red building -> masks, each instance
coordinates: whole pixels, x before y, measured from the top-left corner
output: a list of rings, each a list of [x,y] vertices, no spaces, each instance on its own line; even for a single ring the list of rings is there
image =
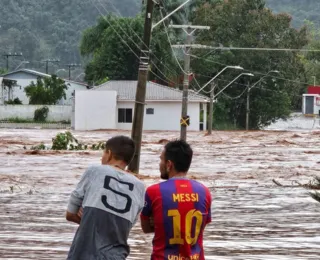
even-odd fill
[[[303,103],[302,110],[303,114],[312,116],[320,114],[320,86],[308,86],[307,94],[303,94]]]

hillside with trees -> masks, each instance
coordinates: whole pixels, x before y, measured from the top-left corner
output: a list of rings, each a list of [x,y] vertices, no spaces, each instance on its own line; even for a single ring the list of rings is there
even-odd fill
[[[23,57],[10,58],[10,70],[15,69],[18,65],[45,71],[45,65],[42,61],[45,59],[60,59],[60,64],[50,64],[50,73],[59,68],[66,68],[65,64],[72,63],[87,63],[81,57],[79,49],[80,41],[83,30],[97,23],[98,18],[101,14],[106,15],[110,12],[124,16],[135,16],[141,9],[142,0],[73,0],[65,1],[61,0],[49,1],[27,0],[1,0],[0,17],[0,52],[2,55],[11,52],[23,53]],[[266,0],[267,6],[276,12],[287,12],[293,16],[293,25],[300,28],[305,18],[320,25],[320,1],[316,0]],[[0,61],[0,68],[6,68],[6,63],[5,58],[1,56]],[[31,62],[28,64],[21,64],[22,59]],[[163,2],[171,2],[180,3],[181,1],[171,1],[167,0]],[[67,76],[66,72],[61,71],[62,75]],[[191,1],[194,3],[200,2],[198,1]]]
[[[23,57],[10,58],[10,69],[12,70],[21,64],[22,59],[31,62],[25,66],[43,71],[45,70],[45,65],[42,61],[45,59],[60,59],[60,64],[50,64],[50,73],[55,72],[51,69],[65,68],[65,64],[85,62],[81,59],[79,48],[80,41],[83,30],[95,24],[99,16],[108,14],[108,10],[114,13],[119,13],[124,16],[131,16],[139,13],[141,0],[85,0],[67,0],[69,1],[57,0],[42,1],[34,0],[1,0],[0,15],[0,68],[6,68],[6,63],[5,59],[2,55],[7,53],[22,52]]]
[[[320,9],[320,1],[316,0],[266,0],[267,6],[272,9],[273,12],[278,13],[287,13],[291,15],[293,19],[292,21],[292,25],[297,28],[302,26],[305,22],[305,20],[311,21],[320,27],[320,15],[319,17]]]

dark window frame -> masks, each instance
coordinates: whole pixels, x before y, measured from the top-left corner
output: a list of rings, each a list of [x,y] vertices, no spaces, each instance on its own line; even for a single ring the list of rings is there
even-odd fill
[[[147,108],[146,110],[146,114],[149,115],[154,115],[154,108]]]
[[[132,123],[133,121],[133,109],[131,108],[118,108],[118,123]]]

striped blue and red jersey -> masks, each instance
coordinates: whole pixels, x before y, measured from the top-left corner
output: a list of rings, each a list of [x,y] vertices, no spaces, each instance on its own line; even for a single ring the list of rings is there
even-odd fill
[[[154,228],[153,251],[151,256],[151,260],[176,260],[204,260],[203,241],[203,232],[207,224],[211,222],[211,195],[209,189],[202,184],[194,180],[190,180],[185,178],[172,178],[164,182],[150,186],[147,190],[145,196],[145,205],[141,213],[141,219],[146,220],[153,216],[154,222]]]

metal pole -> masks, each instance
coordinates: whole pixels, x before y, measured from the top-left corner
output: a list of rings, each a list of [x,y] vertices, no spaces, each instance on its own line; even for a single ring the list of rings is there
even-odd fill
[[[213,110],[214,94],[215,85],[216,84],[212,83],[212,89],[210,93],[210,97],[209,110],[208,129],[208,134],[210,135],[212,134],[213,118]]]
[[[249,124],[250,110],[250,93],[251,89],[249,85],[247,93],[247,98],[246,113],[246,129],[248,132],[249,128]]]

